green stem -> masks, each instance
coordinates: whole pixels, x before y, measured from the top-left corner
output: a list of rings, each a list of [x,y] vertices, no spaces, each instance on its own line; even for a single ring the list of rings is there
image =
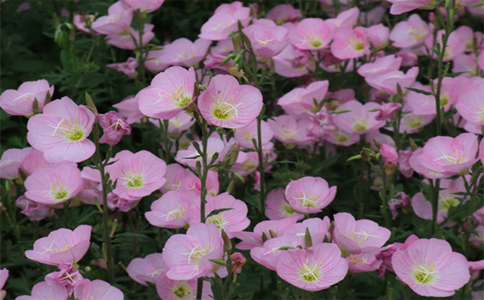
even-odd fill
[[[260,182],[260,204],[259,202],[260,210],[260,220],[262,221],[265,219],[264,216],[265,186],[265,182],[264,161],[264,155],[262,147],[261,126],[262,121],[262,117],[258,115],[257,120],[257,149],[259,162]]]
[[[433,224],[431,234],[432,232],[432,235],[436,233],[439,227],[439,225],[437,222],[438,205],[439,197],[440,183],[440,179],[437,179],[433,185],[431,180],[431,184],[432,190],[431,188],[432,194],[432,198],[431,196],[432,204],[431,202],[432,208],[432,222]]]

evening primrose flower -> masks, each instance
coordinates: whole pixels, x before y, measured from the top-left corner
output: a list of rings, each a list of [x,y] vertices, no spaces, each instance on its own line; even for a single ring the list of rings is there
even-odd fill
[[[54,163],[64,161],[79,162],[88,159],[95,151],[95,146],[93,142],[87,139],[92,129],[95,118],[94,114],[90,110],[84,106],[78,106],[74,101],[67,97],[64,97],[59,100],[52,101],[44,107],[43,112],[30,118],[27,124],[27,139],[34,149],[42,151],[47,162]]]
[[[45,264],[57,266],[65,265],[72,265],[78,262],[87,252],[90,246],[90,240],[92,227],[88,225],[80,225],[73,231],[63,228],[53,231],[46,237],[38,239],[34,244],[34,249],[25,251],[26,257],[34,261]]]
[[[212,78],[206,90],[201,94],[198,101],[198,106],[202,115],[209,124],[226,128],[238,128],[246,126],[258,116],[262,108],[263,103],[261,92],[255,87],[248,85],[240,85],[234,77],[229,75],[217,75]]]
[[[336,194],[337,187],[335,186],[329,188],[327,181],[322,178],[316,177],[303,177],[303,178],[290,182],[285,189],[285,197],[288,202],[295,211],[302,213],[316,213],[321,211],[325,207],[329,205],[333,200]]]
[[[326,289],[342,280],[346,276],[348,269],[348,263],[345,259],[341,257],[341,251],[336,244],[322,243],[306,249],[292,249],[285,251],[278,256],[277,273],[282,279],[299,288],[309,291],[317,291]]]
[[[39,168],[28,177],[25,182],[26,191],[25,196],[31,200],[46,205],[57,205],[75,197],[81,190],[83,185],[80,171],[77,167],[67,163],[63,163],[55,166]]]
[[[405,250],[398,250],[393,254],[391,262],[394,270],[399,279],[405,283],[416,293],[422,296],[433,297],[445,297],[452,296],[456,290],[464,286],[470,280],[469,264],[465,257],[460,253],[452,252],[452,248],[447,241],[432,238],[430,239],[422,239],[415,241]]]
[[[317,50],[325,48],[331,41],[333,37],[335,29],[334,25],[321,19],[315,18],[307,18],[300,21],[295,27],[290,30],[289,35],[289,39],[291,44],[295,47],[302,50]]]

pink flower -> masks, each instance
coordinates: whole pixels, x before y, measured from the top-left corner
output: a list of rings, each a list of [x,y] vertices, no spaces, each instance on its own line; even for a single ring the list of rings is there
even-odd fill
[[[200,222],[199,211],[199,206],[194,206],[192,201],[200,201],[196,194],[192,192],[187,192],[169,191],[162,196],[162,197],[151,204],[151,211],[146,212],[145,216],[149,223],[154,226],[166,228],[181,228],[192,222]]]
[[[375,254],[360,253],[362,254],[353,254],[349,255],[346,259],[348,263],[350,272],[355,273],[370,272],[378,269],[382,265],[382,260],[377,259]]]
[[[484,83],[481,83],[472,87],[459,96],[458,102],[455,106],[460,115],[466,120],[470,122],[480,126],[484,126],[484,100],[482,96],[484,92]]]
[[[64,265],[62,264],[72,265],[80,260],[87,252],[90,246],[90,239],[92,227],[87,225],[78,226],[74,231],[63,228],[53,231],[46,237],[38,239],[34,244],[34,249],[25,251],[26,258],[45,264],[59,266]]]
[[[463,255],[452,251],[450,244],[442,240],[431,238],[433,239],[421,239],[414,242],[405,250],[399,250],[394,253],[392,259],[392,264],[396,274],[400,280],[407,284],[414,292],[422,296],[435,297],[447,297],[453,295],[456,290],[464,286],[470,280],[469,264]]]
[[[267,194],[265,202],[265,214],[269,220],[278,220],[294,216],[297,216],[298,220],[303,219],[304,215],[296,212],[291,206],[285,199],[284,193],[285,193],[284,189],[274,189]]]
[[[108,11],[108,15],[99,18],[91,24],[91,28],[98,33],[108,35],[112,34],[116,34],[124,30],[128,29],[131,23],[133,17],[133,13],[131,8],[122,1],[118,1],[109,7]]]
[[[255,139],[257,144],[258,139],[257,126],[257,120],[253,120],[249,125],[239,128],[235,130],[234,137],[237,142],[242,149],[248,148],[249,149],[254,149],[253,139]],[[261,140],[263,149],[269,149],[273,147],[271,141],[273,137],[273,131],[266,121],[261,121]]]
[[[392,3],[391,10],[390,8],[390,13],[394,15],[397,15],[414,10],[415,9],[429,9],[429,10],[433,9],[435,5],[433,0],[386,0],[391,3]]]
[[[312,247],[308,249],[291,249],[284,252],[278,257],[277,273],[282,279],[299,288],[310,291],[317,291],[326,289],[342,280],[346,276],[348,269],[348,264],[346,260],[342,258],[340,249],[334,244],[323,243]]]
[[[156,280],[156,289],[158,294],[161,299],[166,300],[192,300],[196,298],[197,288],[197,281],[196,279],[185,281],[187,280],[180,280],[182,281],[168,279],[167,275]],[[211,285],[209,281],[203,281],[202,296],[200,300],[209,300],[213,299]]]
[[[161,253],[154,253],[148,255],[144,258],[136,258],[132,260],[129,264],[127,268],[127,272],[130,277],[135,281],[147,287],[147,281],[155,284],[158,278],[163,278],[168,270],[163,261]]]
[[[466,174],[469,168],[478,160],[476,156],[478,148],[478,141],[476,135],[469,133],[464,133],[455,138],[444,136],[438,136],[430,139],[425,145],[419,153],[415,152],[414,155],[420,167],[410,160],[410,164],[415,171],[429,178],[442,178],[459,174]]]
[[[262,237],[264,236],[268,239],[274,238],[282,235],[288,227],[297,222],[298,218],[299,217],[295,216],[273,221],[263,221],[257,224],[254,228],[253,232],[241,232],[234,234],[238,239],[243,241],[236,245],[236,248],[242,250],[249,250],[255,247],[260,247],[263,245],[263,241]]]
[[[154,25],[150,24],[144,24],[143,34],[140,41],[139,31],[132,28],[127,29],[116,34],[111,34],[106,37],[107,43],[112,45],[121,49],[130,50],[134,50],[138,47],[147,45],[155,36],[153,32]]]
[[[338,14],[338,15],[335,19],[331,19],[325,20],[328,22],[333,24],[337,28],[343,27],[352,29],[357,24],[359,13],[360,15],[360,10],[356,7],[355,7],[344,11]]]
[[[164,50],[160,49],[162,50],[152,50],[148,52],[148,55],[145,64],[146,69],[154,73],[157,73],[163,71],[170,66],[166,63],[161,60],[160,56]]]
[[[39,221],[45,218],[50,213],[51,209],[49,206],[33,201],[24,196],[20,196],[16,201],[15,203],[18,208],[22,209],[21,213],[27,216],[30,221]]]
[[[0,296],[5,297],[5,294],[1,294],[2,293],[4,292],[3,289],[7,280],[9,276],[9,270],[5,268],[3,269],[1,269],[0,272]]]
[[[246,126],[258,116],[261,110],[263,105],[261,92],[255,87],[248,85],[240,85],[235,78],[229,75],[218,75],[213,77],[208,86],[206,91],[201,94],[198,102],[198,106],[203,117],[207,120],[209,124],[226,128],[238,128]]]
[[[383,144],[380,149],[380,153],[385,162],[385,166],[386,165],[390,163],[396,166],[398,162],[398,153],[397,153],[395,148],[386,144]]]
[[[95,117],[89,109],[84,106],[78,106],[69,97],[63,97],[62,99],[53,101],[46,105],[42,114],[36,115],[30,118],[27,124],[27,139],[34,149],[38,150],[43,152],[46,161],[54,163],[64,161],[79,162],[88,159],[95,151],[95,146],[93,142],[87,139],[92,129]]]
[[[338,106],[338,111],[349,111],[344,113],[336,114],[332,115],[333,122],[341,129],[346,132],[351,133],[366,133],[384,126],[386,122],[376,120],[375,116],[377,115],[376,108],[377,110],[380,106],[373,102],[362,104],[356,100],[352,100]]]
[[[281,53],[288,44],[288,34],[289,30],[287,28],[280,26],[267,26],[266,24],[258,23],[257,24],[253,24],[243,29],[244,35],[245,33],[250,40],[255,55],[258,55],[264,58],[270,58],[275,56]]]
[[[395,55],[390,55],[378,58],[372,63],[367,63],[358,68],[357,73],[364,77],[369,77],[379,75],[389,71],[398,71],[401,65],[402,61],[402,57],[395,57]]]
[[[404,192],[400,192],[396,194],[395,193],[395,197],[400,197],[400,199],[396,198],[390,200],[388,204],[391,212],[392,214],[392,219],[395,220],[398,215],[398,213],[397,208],[404,207],[406,207],[408,203],[409,198],[408,194],[407,196]]]
[[[284,235],[272,238],[264,242],[262,246],[251,249],[250,254],[253,259],[258,263],[262,265],[270,270],[275,271],[279,262],[279,258],[281,254],[289,249],[300,248],[305,245],[305,241],[304,236],[297,236],[285,234]],[[313,241],[319,243],[323,241],[321,240],[317,241]]]
[[[317,50],[322,49],[329,45],[333,37],[334,32],[335,28],[334,25],[317,18],[306,18],[299,22],[295,27],[290,30],[289,35],[289,39],[292,45],[297,48],[303,50]]]
[[[412,14],[408,19],[408,21],[404,21],[397,23],[390,33],[390,39],[395,47],[400,48],[407,48],[416,46],[424,42],[431,33],[432,29],[429,25],[422,20],[418,14]]]
[[[308,134],[308,127],[309,121],[305,120],[297,121],[294,117],[287,115],[282,115],[280,116],[274,117],[268,120],[268,124],[269,124],[274,133],[274,137],[278,140],[284,143],[305,143],[311,140]]]
[[[291,235],[294,237],[305,237],[307,230],[310,234],[314,245],[318,241],[322,241],[326,238],[330,239],[332,235],[328,232],[331,225],[330,219],[327,216],[322,219],[318,218],[311,218],[307,219],[300,223],[296,223],[291,225],[284,231],[284,235]]]
[[[207,53],[208,50],[211,43],[211,41],[203,39],[197,39],[194,43],[185,38],[181,38],[174,41],[170,44],[164,45],[162,50],[160,52],[158,57],[163,63],[171,65],[183,66],[188,68],[199,63]]]
[[[382,24],[378,24],[365,29],[365,33],[371,44],[373,48],[380,49],[381,49],[385,48],[388,44],[389,36],[390,32],[388,27],[387,27]]]
[[[334,215],[334,220],[333,241],[342,249],[344,258],[352,254],[357,254],[364,253],[375,254],[381,251],[381,247],[387,242],[391,234],[390,230],[380,226],[375,222],[365,219],[356,221],[352,215],[348,213],[338,213]]]
[[[445,62],[450,61],[464,53],[466,49],[466,45],[459,36],[459,34],[455,31],[450,33],[448,38],[443,61]],[[440,44],[440,47],[442,47],[442,38],[445,33],[444,30],[439,30],[437,33],[436,44]],[[427,39],[426,42],[427,47],[433,47],[433,39]],[[431,53],[432,57],[436,58],[437,57],[435,53]]]
[[[221,259],[223,254],[223,240],[220,231],[215,224],[205,223],[191,225],[186,234],[176,234],[171,236],[165,244],[163,251],[163,259],[169,270],[165,276],[173,280],[190,280],[208,275],[213,272],[217,265],[209,260],[212,259]]]
[[[402,106],[400,103],[386,103],[377,108],[378,113],[375,117],[376,120],[381,121],[385,121],[392,117]]]
[[[123,135],[131,135],[131,128],[126,120],[117,113],[112,111],[105,114],[98,114],[97,117],[99,121],[99,125],[104,129],[104,135],[99,139],[99,143],[104,143],[113,146],[119,143]]]
[[[156,10],[163,4],[165,0],[146,0],[142,1],[136,0],[121,0],[125,3],[133,10],[137,10],[138,9],[143,12],[152,12]]]
[[[329,188],[327,181],[322,178],[316,177],[304,177],[302,178],[291,182],[286,186],[285,193],[285,197],[288,202],[295,211],[306,214],[311,213],[316,213],[322,211],[322,209],[330,204],[333,200],[336,194],[337,187],[335,186]]]
[[[290,78],[297,77],[307,74],[309,69],[313,70],[315,66],[314,62],[310,61],[310,56],[308,51],[300,50],[289,44],[281,53],[273,58],[274,63],[275,67],[275,72],[279,75]]]
[[[123,63],[115,63],[106,65],[107,67],[123,73],[129,77],[135,77],[137,73],[136,74],[136,69],[138,66],[138,64],[135,58],[131,57],[125,62]]]
[[[322,107],[320,111],[316,113],[308,113],[308,117],[311,123],[309,125],[308,130],[308,136],[314,139],[319,141],[324,140],[328,136],[330,131],[336,129],[331,117],[328,113],[326,107]]]
[[[166,170],[166,163],[156,156],[149,152],[144,150],[134,153],[127,150],[123,150],[115,155],[113,164],[106,166],[106,172],[108,172],[112,181],[117,181],[116,188],[112,191],[118,195],[126,199],[137,199],[149,195],[156,190],[162,187],[166,181],[164,177]]]
[[[149,87],[142,90],[136,96],[139,102],[139,108],[142,113],[149,117],[163,119],[171,119],[177,115],[195,100],[194,94],[196,78],[193,67],[188,70],[176,66],[168,69],[164,72],[158,74],[152,81]]]
[[[413,68],[409,69],[406,74],[400,71],[392,71],[386,72],[380,75],[365,78],[368,84],[372,87],[390,95],[394,95],[397,94],[397,85],[399,85],[404,93],[407,87],[411,87],[415,80],[418,74],[419,68],[414,66]]]
[[[338,29],[335,33],[333,42],[331,45],[331,51],[334,56],[339,59],[344,60],[361,57],[365,55],[369,51],[370,45],[367,39],[364,27],[357,27],[353,29],[343,27]]]
[[[183,165],[186,165],[196,171],[196,166],[197,162],[201,162],[201,156],[193,145],[191,143],[187,150],[179,150],[175,158],[176,161]],[[220,138],[214,137],[209,137],[207,143],[207,160],[210,161],[215,153],[219,153],[219,157],[213,163],[217,163],[223,158],[220,154],[224,151],[226,147],[224,143]],[[203,151],[203,146],[201,141],[195,141],[199,146],[201,151]]]
[[[19,169],[23,160],[27,157],[27,155],[31,153],[35,149],[29,147],[22,149],[9,149],[4,152],[3,153],[0,160],[0,178],[9,179],[14,179],[20,177]]]
[[[43,79],[42,80],[23,82],[17,90],[9,89],[4,91],[0,96],[0,107],[10,115],[29,116],[34,114],[33,108],[34,100],[37,100],[39,110],[42,111],[47,97],[50,98],[54,92],[54,86],[49,87],[49,83]]]
[[[96,35],[98,35],[91,30],[91,25],[96,17],[93,15],[86,15],[74,14],[73,18],[73,22],[76,28],[80,31],[87,34]]]
[[[274,21],[279,25],[281,25],[287,22],[294,22],[298,21],[301,17],[301,13],[299,9],[295,9],[292,5],[286,4],[281,4],[274,7],[267,13],[266,17]]]
[[[288,114],[292,116],[297,117],[303,113],[311,111],[315,107],[316,103],[321,103],[324,99],[327,93],[329,86],[329,82],[326,80],[322,81],[315,81],[310,84],[305,88],[296,88],[291,91],[283,96],[278,100],[277,104],[283,107],[284,111]]]
[[[218,41],[227,39],[230,33],[237,30],[237,22],[240,21],[242,25],[246,25],[249,21],[250,15],[250,8],[244,7],[242,3],[237,1],[230,4],[222,4],[215,10],[214,14],[201,28],[201,33],[199,37],[207,40]]]
[[[76,167],[69,164],[61,164],[56,166],[40,168],[35,171],[26,179],[25,184],[26,191],[25,196],[34,201],[46,205],[57,205],[75,197],[81,190],[83,186],[83,183],[80,170]]]
[[[60,271],[56,272],[52,272],[45,276],[45,281],[50,284],[60,284],[69,288],[76,286],[80,281],[84,279],[80,272],[78,270],[74,269],[72,265],[59,265]]]
[[[108,300],[123,300],[124,296],[122,292],[117,288],[112,286],[108,283],[104,281],[100,280],[96,280],[92,281],[85,279],[78,283],[74,289],[74,297],[77,299],[85,299]]]
[[[67,300],[68,294],[66,287],[62,285],[58,284],[50,284],[44,281],[36,284],[32,289],[31,294],[33,296],[21,296],[16,298],[16,300],[37,300],[50,299],[63,300]]]
[[[122,117],[126,118],[128,123],[130,124],[135,123],[139,123],[144,116],[139,109],[138,103],[138,99],[132,96],[128,96],[128,97],[124,99],[120,102],[112,106],[117,109],[119,113]]]
[[[247,217],[248,209],[247,205],[243,201],[236,199],[228,193],[224,193],[217,196],[207,196],[206,213],[207,217],[213,211],[221,209],[229,209],[211,216],[206,219],[206,223],[213,223],[220,229],[225,231],[231,239],[233,233],[240,232],[242,231],[250,225],[250,221]]]

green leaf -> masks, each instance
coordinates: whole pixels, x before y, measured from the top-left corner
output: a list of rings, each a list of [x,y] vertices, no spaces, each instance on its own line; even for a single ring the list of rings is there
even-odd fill
[[[218,214],[225,211],[232,210],[234,209],[232,208],[221,208],[223,209],[218,209],[214,210],[207,215],[206,219],[210,218],[210,217]]]
[[[429,96],[434,95],[430,92],[414,88],[408,88],[407,86],[406,90],[407,89],[414,92],[425,95]]]

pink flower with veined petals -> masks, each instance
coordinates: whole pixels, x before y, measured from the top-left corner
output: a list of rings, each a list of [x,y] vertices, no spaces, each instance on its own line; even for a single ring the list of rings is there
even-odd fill
[[[124,135],[131,135],[131,128],[126,120],[117,113],[113,111],[111,111],[105,114],[98,114],[97,117],[99,121],[99,125],[104,129],[104,135],[99,139],[99,143],[104,143],[113,146],[119,143],[123,136]]]
[[[154,118],[164,119],[168,120],[174,117],[192,103],[195,99],[194,95],[196,78],[195,77],[195,72],[193,68],[187,70],[181,67],[176,66],[170,68],[159,74],[153,79],[149,87],[142,90],[138,93],[136,97],[138,101],[140,111],[147,116]]]
[[[294,216],[298,216],[298,220],[305,218],[303,214],[297,213],[285,199],[284,193],[285,193],[284,189],[274,189],[267,194],[265,202],[265,214],[269,220],[278,220]]]
[[[443,240],[431,238],[432,239],[422,239],[415,241],[405,250],[399,250],[394,253],[391,260],[395,273],[399,279],[405,283],[416,293],[422,296],[433,297],[447,297],[453,295],[456,290],[464,286],[470,280],[469,264],[463,255],[459,253],[453,252],[449,243]]]
[[[311,111],[315,107],[316,103],[321,103],[324,99],[328,90],[329,86],[329,82],[326,80],[322,81],[317,81],[310,84],[305,88],[296,88],[291,91],[287,93],[278,100],[277,104],[283,107],[284,111],[288,114],[292,116],[297,117],[303,113]]]
[[[250,25],[242,30],[247,36],[250,40],[255,55],[258,55],[264,58],[270,58],[275,56],[281,53],[288,44],[288,34],[289,30],[287,28],[280,26],[268,26],[265,24],[258,23]]]
[[[307,231],[309,232],[313,240],[313,244],[316,244],[316,241],[322,241],[326,238],[330,239],[331,235],[329,232],[331,221],[327,216],[322,219],[320,218],[313,218],[307,219],[300,223],[296,223],[291,225],[284,231],[284,235],[292,235],[295,237],[304,237]]]
[[[377,108],[378,113],[375,117],[376,120],[381,121],[385,121],[392,117],[402,106],[400,103],[386,103]]]
[[[382,24],[378,24],[364,29],[366,35],[370,42],[373,48],[377,50],[385,48],[388,44],[390,31],[388,27],[387,27]]]
[[[305,240],[304,236],[300,236],[288,235],[284,234],[284,235],[267,240],[261,247],[256,247],[250,250],[250,254],[253,259],[258,263],[269,269],[269,270],[276,271],[279,260],[280,255],[287,250],[305,246]],[[314,242],[322,243],[322,240],[314,240]]]
[[[27,155],[31,153],[35,149],[29,147],[22,149],[9,149],[4,152],[1,157],[0,162],[0,178],[8,179],[12,179],[20,177],[19,169],[23,160],[28,156]]]
[[[54,92],[54,87],[53,85],[49,87],[49,83],[43,79],[42,80],[23,82],[17,90],[9,89],[4,91],[0,96],[0,107],[10,115],[29,116],[34,115],[33,107],[34,101],[36,98],[38,105],[38,109],[42,111],[48,93],[50,98]]]
[[[182,183],[186,178],[195,177],[197,176],[188,170],[190,169],[185,168],[178,164],[174,163],[173,164],[167,165],[166,174],[165,176],[167,180],[165,184],[161,189],[161,193],[166,193],[170,191],[180,191],[181,189]]]
[[[122,1],[118,1],[109,7],[107,16],[100,17],[91,24],[91,29],[98,33],[110,35],[111,34],[116,34],[124,30],[128,29],[131,23],[133,17],[133,13],[131,8]]]
[[[444,136],[440,136],[429,139],[429,140],[419,153],[416,151],[410,160],[410,164],[415,171],[429,178],[442,178],[459,174],[466,174],[469,168],[478,160],[476,157],[479,145],[476,134],[464,133],[455,138]],[[411,160],[415,156],[416,161]]]
[[[482,126],[484,125],[484,99],[482,96],[484,92],[484,83],[481,83],[472,87],[459,96],[458,102],[455,107],[461,116],[466,120],[477,125]]]
[[[122,117],[126,118],[128,123],[130,124],[135,123],[139,123],[144,116],[139,109],[138,100],[138,99],[133,96],[128,96],[128,97],[124,99],[120,102],[112,106],[117,109],[119,113]]]
[[[284,143],[304,143],[310,141],[310,137],[308,135],[308,128],[309,120],[303,120],[297,121],[294,117],[287,115],[283,115],[275,117],[268,120],[268,123],[274,133],[274,137],[278,140]]]
[[[194,170],[196,170],[196,166],[197,162],[202,162],[201,156],[193,145],[192,143],[186,150],[179,150],[176,155],[175,160],[181,164],[186,165],[190,167]],[[210,161],[215,153],[219,153],[219,157],[213,163],[217,163],[223,158],[221,154],[225,149],[226,147],[223,141],[219,138],[213,137],[209,137],[207,143],[207,153],[208,161]],[[203,146],[201,141],[196,142],[199,146],[201,151],[203,151]]]
[[[299,9],[295,9],[292,5],[286,4],[280,4],[271,9],[267,14],[266,17],[274,21],[279,25],[281,25],[287,22],[295,22],[301,18],[301,13]]]
[[[87,225],[78,226],[74,231],[63,228],[53,231],[46,237],[38,239],[34,244],[34,249],[25,251],[26,257],[34,261],[45,264],[57,266],[60,266],[64,264],[71,265],[79,261],[87,252],[90,246],[90,240],[92,227]]]
[[[360,10],[356,7],[355,7],[344,11],[338,14],[338,16],[334,19],[327,19],[326,21],[332,24],[337,28],[344,27],[352,29],[357,23],[359,14],[360,14]]]
[[[136,0],[121,0],[125,3],[133,10],[137,10],[138,9],[142,12],[152,12],[158,9],[163,4],[165,0],[146,0],[142,1]]]
[[[381,251],[381,247],[387,242],[391,234],[390,230],[380,226],[375,222],[365,219],[356,221],[352,215],[348,213],[338,213],[334,215],[334,219],[333,242],[337,244],[342,249],[344,258],[352,254],[368,253],[375,254]]]
[[[391,15],[397,15],[417,9],[429,9],[429,10],[433,9],[435,5],[433,0],[386,0],[392,4],[390,11]]]
[[[415,46],[424,42],[431,32],[431,27],[420,18],[420,16],[416,14],[412,14],[407,21],[404,21],[397,23],[390,33],[390,39],[395,47],[400,48],[407,48]]]
[[[170,191],[162,195],[162,197],[151,204],[151,211],[146,212],[145,216],[149,223],[154,226],[174,229],[181,228],[190,223],[200,222],[199,211],[199,206],[193,205],[193,201],[199,199],[198,195],[193,192],[186,192]]]
[[[197,288],[197,284],[198,284],[196,279],[190,280],[172,280],[165,276],[156,280],[156,290],[160,298],[164,300],[190,300],[196,298]],[[203,281],[203,287],[201,300],[209,300],[214,299],[212,293],[211,284],[207,281]]]
[[[367,63],[358,68],[357,73],[366,78],[382,74],[388,71],[398,71],[401,65],[402,61],[402,57],[395,57],[395,55],[389,55],[382,57],[378,58],[372,63]]]
[[[144,258],[136,258],[131,261],[128,266],[126,271],[131,278],[135,281],[147,287],[147,281],[155,284],[158,278],[164,277],[168,269],[163,261],[161,253],[153,253],[148,255]]]
[[[258,116],[262,108],[263,103],[261,92],[255,87],[248,85],[240,85],[235,78],[229,75],[216,75],[211,80],[206,90],[200,96],[198,100],[198,106],[202,115],[209,124],[226,128],[238,128],[246,126]]]
[[[155,36],[153,32],[154,25],[150,24],[145,24],[144,27],[143,34],[140,41],[139,31],[134,29],[130,27],[129,29],[122,31],[117,34],[111,34],[106,37],[107,43],[119,48],[127,50],[133,50],[137,48],[137,44],[144,46],[148,44]]]
[[[238,1],[228,4],[222,4],[215,10],[214,14],[207,22],[202,25],[199,37],[207,40],[218,41],[227,39],[230,33],[237,30],[237,24],[239,20],[245,27],[250,19],[250,8],[244,7],[242,3]]]
[[[315,66],[313,62],[310,60],[310,56],[308,51],[300,50],[289,44],[281,53],[273,58],[275,68],[275,72],[279,75],[289,78],[298,77],[302,76],[308,73],[309,69],[313,70]]]
[[[50,284],[44,281],[36,284],[32,289],[31,296],[20,296],[15,299],[18,300],[37,300],[50,299],[63,300],[67,300],[68,296],[67,288],[60,284]]]
[[[166,181],[164,177],[166,170],[166,163],[156,156],[149,152],[144,150],[134,153],[127,150],[123,150],[115,155],[113,164],[106,166],[106,171],[110,176],[110,180],[117,181],[116,188],[112,191],[122,198],[138,200],[141,197],[147,196],[156,190],[162,187]]]
[[[253,138],[258,142],[257,120],[253,120],[249,125],[239,128],[235,130],[234,137],[237,142],[242,149],[248,148],[249,149],[254,149]],[[261,140],[263,149],[269,149],[273,147],[271,141],[274,135],[272,130],[266,121],[261,121]]]
[[[370,46],[365,31],[364,27],[357,27],[353,29],[343,27],[336,30],[334,35],[334,39],[331,45],[331,51],[334,56],[339,59],[344,60],[361,57],[368,53]]]
[[[391,163],[396,166],[398,163],[398,153],[397,153],[395,148],[386,144],[383,144],[380,149],[380,153],[382,157],[384,160],[385,165]]]
[[[80,169],[70,164],[60,164],[56,166],[39,168],[26,179],[25,184],[26,191],[25,196],[34,201],[46,205],[57,205],[75,197],[81,190],[83,186]]]
[[[278,236],[282,236],[285,230],[291,225],[296,223],[298,219],[298,216],[294,216],[278,220],[264,221],[257,224],[254,228],[253,232],[240,232],[233,235],[239,239],[243,241],[236,245],[236,248],[242,250],[249,250],[255,247],[259,247],[263,245],[263,235],[268,239],[270,239]]]
[[[18,208],[22,209],[21,213],[27,216],[28,219],[32,221],[39,221],[45,218],[50,213],[51,209],[52,208],[48,206],[31,200],[24,196],[20,196],[16,201],[15,203]]]
[[[4,297],[5,295],[1,293],[4,293],[4,291],[2,291],[9,276],[9,270],[5,268],[0,270],[0,296],[2,296]]]
[[[174,41],[170,44],[164,45],[162,50],[159,53],[158,57],[163,63],[177,66],[190,67],[199,63],[207,53],[207,49],[208,51],[211,41],[203,39],[198,39],[193,42],[185,38],[181,38]]]
[[[334,25],[321,19],[315,18],[306,18],[299,22],[295,27],[290,30],[289,35],[289,39],[292,45],[297,48],[303,50],[317,50],[322,49],[329,45],[333,37],[335,29]]]
[[[306,249],[291,249],[284,252],[278,257],[277,273],[282,279],[299,288],[309,291],[317,291],[326,289],[342,280],[346,276],[348,269],[348,264],[346,260],[341,257],[341,251],[336,244],[322,243]]]
[[[77,284],[74,289],[74,297],[77,299],[85,299],[108,300],[124,300],[124,294],[117,288],[112,286],[108,283],[102,280],[96,280],[92,281],[85,279]]]
[[[248,209],[247,205],[243,201],[236,199],[228,193],[224,193],[217,196],[207,196],[206,212],[207,216],[213,211],[221,209],[230,209],[213,215],[206,219],[206,223],[213,223],[220,229],[225,231],[230,239],[233,233],[242,231],[250,225],[250,221],[247,217]]]
[[[78,284],[78,282],[84,279],[79,270],[74,269],[72,265],[59,265],[60,271],[54,272],[47,274],[44,278],[47,283],[52,284],[60,284],[66,286],[70,289]]]
[[[27,139],[34,149],[38,150],[43,152],[47,162],[55,163],[64,161],[79,162],[88,159],[95,151],[95,146],[93,142],[87,139],[92,129],[95,118],[94,114],[90,110],[84,106],[79,106],[66,96],[61,99],[53,101],[45,106],[42,114],[36,115],[30,118],[27,124]]]
[[[210,259],[221,259],[223,255],[223,240],[220,231],[215,224],[208,223],[192,224],[185,235],[181,234],[172,235],[167,241],[163,250],[163,259],[169,270],[165,276],[173,280],[190,280],[208,275],[213,272],[216,264],[210,261]]]
[[[407,87],[411,87],[413,83],[414,83],[419,71],[419,67],[414,67],[409,69],[406,74],[400,71],[392,71],[386,72],[380,75],[365,78],[366,82],[372,87],[390,95],[394,95],[397,94],[397,85],[400,85],[401,89],[405,93]]]
[[[329,188],[327,181],[319,177],[305,177],[291,182],[286,186],[285,193],[285,198],[294,210],[298,212],[307,214],[321,212],[323,208],[329,205],[333,200],[336,194],[337,187],[335,186]]]
[[[356,100],[351,100],[337,107],[338,111],[349,111],[338,114],[333,114],[332,117],[333,121],[337,127],[348,133],[366,133],[384,126],[386,122],[376,120],[375,116],[378,114],[375,110],[381,106],[376,103],[370,102],[363,104]]]

